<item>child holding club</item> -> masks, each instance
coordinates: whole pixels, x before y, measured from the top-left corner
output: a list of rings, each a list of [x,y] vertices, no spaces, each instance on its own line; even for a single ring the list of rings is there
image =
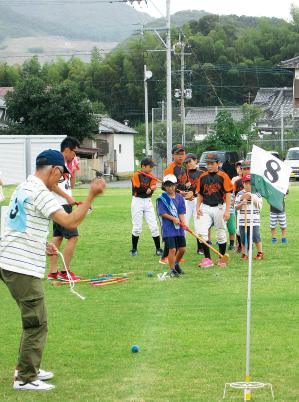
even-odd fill
[[[253,221],[253,234],[252,232],[253,241],[256,245],[258,253],[256,257],[254,257],[255,260],[259,260],[263,259],[264,255],[262,252],[262,242],[259,229],[260,225],[260,210],[262,209],[263,203],[261,194],[257,192],[256,194],[251,193],[251,189],[250,174],[247,174],[242,177],[244,188],[244,190],[242,190],[237,194],[235,202],[235,208],[239,213],[239,226],[242,248],[242,256],[240,260],[248,260],[247,250],[247,245],[245,241],[245,233],[247,232],[249,238],[250,234],[250,228],[251,214]],[[251,212],[251,199],[253,196],[253,209]]]
[[[244,188],[242,177],[247,174],[250,174],[251,165],[249,160],[243,160],[236,163],[240,164],[240,168],[238,169],[237,167],[237,171],[239,175],[239,179],[238,177],[233,184],[234,184],[234,188],[235,196],[241,191],[245,189]],[[237,250],[234,252],[238,253],[241,253],[242,249],[241,245],[241,241],[239,233],[238,214],[237,210],[236,212],[237,218],[237,230],[236,230],[238,245]]]
[[[158,212],[162,219],[162,223],[163,237],[165,241],[165,246],[169,249],[168,258],[170,269],[170,276],[177,279],[180,275],[184,275],[185,273],[180,267],[179,263],[183,256],[186,250],[186,246],[185,233],[183,227],[179,225],[180,221],[186,227],[185,216],[186,210],[185,201],[182,195],[177,193],[177,179],[172,173],[164,177],[163,182],[163,186],[166,192],[160,195],[157,200]]]
[[[166,168],[163,173],[163,178],[167,175],[171,174],[175,176],[177,180],[177,184],[176,191],[178,193],[184,197],[188,194],[188,190],[187,181],[188,181],[187,174],[187,169],[183,165],[185,158],[186,148],[180,144],[173,146],[172,153],[173,162],[169,164]],[[164,248],[163,254],[159,262],[162,264],[168,264],[168,249],[165,243]],[[162,189],[164,189],[163,186],[162,184]]]

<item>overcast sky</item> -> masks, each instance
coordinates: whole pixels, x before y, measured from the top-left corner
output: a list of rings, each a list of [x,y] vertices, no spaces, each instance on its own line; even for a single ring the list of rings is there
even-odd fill
[[[299,7],[299,0],[252,0],[248,1],[242,0],[212,0],[208,1],[192,0],[170,0],[170,12],[172,14],[178,11],[187,10],[204,10],[204,11],[216,14],[224,14],[226,15],[231,14],[251,16],[262,16],[283,18],[289,21],[290,17],[290,8],[292,3]],[[144,0],[141,0],[141,5],[137,6],[137,1],[134,2],[134,7],[139,10],[146,12],[153,16],[158,18],[162,16],[161,12],[165,17],[166,13],[166,0],[147,0],[148,5],[146,6]]]

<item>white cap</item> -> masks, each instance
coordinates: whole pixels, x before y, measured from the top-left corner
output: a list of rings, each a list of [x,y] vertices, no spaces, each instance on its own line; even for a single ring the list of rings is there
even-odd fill
[[[163,179],[163,183],[168,182],[166,181],[171,182],[175,184],[177,183],[177,179],[175,175],[171,174],[166,175]]]

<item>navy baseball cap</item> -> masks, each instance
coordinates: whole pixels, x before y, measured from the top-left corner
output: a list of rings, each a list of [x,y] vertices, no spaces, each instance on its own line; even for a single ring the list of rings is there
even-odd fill
[[[68,169],[67,169],[65,165],[65,161],[64,157],[62,153],[56,150],[52,150],[50,149],[42,152],[37,156],[36,161],[36,166],[50,165],[55,166],[63,166],[64,168],[64,173],[70,173]],[[46,158],[42,161],[37,162],[40,157]]]
[[[172,149],[172,154],[175,154],[179,152],[180,151],[185,151],[186,153],[186,148],[180,144],[175,145]]]
[[[213,153],[209,153],[206,157],[205,162],[219,162],[220,159],[218,154],[214,152]]]
[[[244,168],[242,169],[251,168],[251,166],[250,161],[246,160],[244,160],[245,161],[242,161],[241,165],[241,169]]]
[[[193,159],[193,160],[197,160],[197,156],[193,153],[190,153],[186,155],[185,159],[185,163],[186,163]]]
[[[142,159],[141,162],[141,166],[144,165],[144,166],[148,165],[153,166],[157,166],[152,158],[148,157],[146,157]]]

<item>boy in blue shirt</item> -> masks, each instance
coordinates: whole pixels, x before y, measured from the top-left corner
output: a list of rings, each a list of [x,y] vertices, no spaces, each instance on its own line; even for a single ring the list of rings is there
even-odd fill
[[[185,217],[186,209],[184,197],[176,192],[177,182],[177,178],[172,174],[167,174],[163,180],[163,185],[166,191],[158,197],[158,214],[162,219],[162,223],[163,237],[165,241],[165,245],[169,248],[169,252],[168,259],[170,267],[170,276],[179,278],[179,274],[183,275],[186,273],[179,267],[179,262],[182,258],[186,250],[186,246],[185,233],[183,227],[179,225],[179,222],[186,226]]]

